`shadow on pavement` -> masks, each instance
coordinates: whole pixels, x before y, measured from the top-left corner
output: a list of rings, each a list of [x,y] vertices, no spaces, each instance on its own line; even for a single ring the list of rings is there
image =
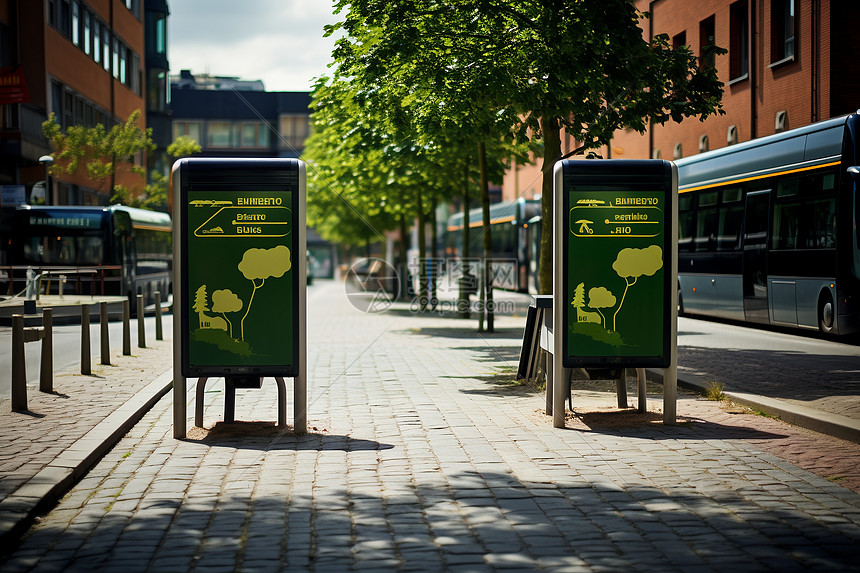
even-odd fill
[[[678,367],[695,370],[701,374],[732,385],[735,389],[749,391],[770,397],[809,401],[834,396],[860,396],[860,356],[854,356],[796,353],[792,352],[736,349],[730,352],[731,360],[714,360],[715,353],[713,349],[698,347],[678,346]],[[792,372],[787,380],[786,372]],[[751,381],[752,386],[743,382]]]
[[[407,330],[391,331],[395,333],[402,333],[432,337],[459,339],[522,339],[523,333],[523,328],[515,327],[509,327],[495,328],[494,332],[479,331],[475,325],[468,325],[464,323],[462,326],[446,327],[420,327]]]
[[[188,432],[188,438],[182,441],[214,447],[220,447],[247,450],[311,450],[316,451],[333,450],[350,452],[354,451],[383,450],[392,449],[392,445],[369,440],[357,439],[342,435],[330,435],[326,433],[312,431],[302,435],[295,434],[290,426],[283,428],[277,427],[274,422],[255,422],[237,421],[232,423],[218,422],[210,429],[195,427]]]
[[[414,480],[389,491],[371,492],[377,476],[371,470],[357,486],[344,475],[332,475],[313,487],[290,489],[288,474],[280,492],[252,486],[264,471],[261,463],[245,471],[239,480],[231,480],[228,467],[202,464],[200,469],[215,487],[188,483],[188,493],[172,498],[155,490],[140,494],[136,512],[106,510],[103,503],[67,520],[49,520],[36,528],[18,551],[3,564],[7,571],[28,569],[35,549],[54,547],[44,564],[52,570],[198,571],[307,570],[442,571],[459,562],[461,570],[494,571],[498,568],[525,570],[570,568],[595,571],[731,571],[856,570],[856,549],[860,540],[858,528],[842,522],[819,519],[770,487],[776,478],[758,484],[744,480],[714,460],[685,483],[675,477],[658,488],[600,473],[594,466],[615,460],[602,461],[602,453],[593,452],[573,462],[571,474],[554,483],[523,481],[499,471],[459,471],[435,476],[416,474]],[[665,471],[659,459],[635,470],[645,475]],[[836,501],[822,492],[822,504]],[[175,475],[169,481],[192,481]]]

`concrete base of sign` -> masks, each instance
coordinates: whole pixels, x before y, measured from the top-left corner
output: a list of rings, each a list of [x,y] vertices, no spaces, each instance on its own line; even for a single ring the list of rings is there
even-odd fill
[[[258,386],[247,386],[228,377],[225,380],[225,406],[224,421],[229,423],[235,421],[235,392],[237,387],[260,387]],[[203,427],[203,415],[204,403],[203,403],[205,388],[208,378],[204,377],[198,379],[196,389],[195,412],[195,426],[199,427]],[[286,427],[286,385],[283,377],[274,377],[278,387],[278,427]]]

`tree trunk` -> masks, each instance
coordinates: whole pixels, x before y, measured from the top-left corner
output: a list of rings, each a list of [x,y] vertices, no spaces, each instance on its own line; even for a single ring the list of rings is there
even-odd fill
[[[421,190],[421,186],[416,186],[416,193],[417,223],[418,259],[419,293],[418,291],[420,311],[426,310],[428,300],[427,293],[427,275],[426,260],[427,256],[426,247],[426,227],[425,222],[426,218]]]
[[[408,296],[407,282],[408,272],[408,244],[409,239],[408,234],[407,215],[404,211],[400,216],[399,222],[400,240],[399,250],[400,252],[397,270],[400,278],[398,291],[396,294],[398,300],[405,300]]]
[[[436,214],[438,199],[434,197],[431,203],[430,221],[431,227],[431,236],[430,241],[431,243],[429,257],[429,295],[431,303],[431,307],[435,309],[437,298],[437,284],[439,271],[437,214]]]
[[[539,285],[540,293],[546,295],[553,294],[553,269],[554,215],[553,204],[554,200],[553,185],[553,168],[555,163],[561,155],[560,125],[557,118],[541,118],[541,128],[544,145],[544,153],[542,169],[542,200],[541,204],[542,222],[542,230],[540,244]]]
[[[470,314],[469,289],[472,279],[470,275],[468,264],[468,260],[470,256],[470,224],[469,179],[469,157],[464,159],[463,186],[462,190],[463,196],[463,221],[461,237],[460,259],[462,276],[459,280],[458,289],[458,306],[461,318],[469,318]]]
[[[484,250],[484,256],[483,260],[484,272],[485,298],[483,311],[486,317],[486,326],[487,332],[494,332],[494,323],[492,279],[492,243],[490,219],[490,204],[485,143],[481,141],[478,145],[482,209],[484,234],[483,238]]]

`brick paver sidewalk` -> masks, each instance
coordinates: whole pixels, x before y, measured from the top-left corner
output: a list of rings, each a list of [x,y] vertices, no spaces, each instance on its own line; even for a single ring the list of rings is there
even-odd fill
[[[513,383],[523,318],[499,318],[495,334],[476,333],[454,318],[414,315],[401,306],[382,314],[363,314],[351,308],[336,284],[322,282],[309,296],[310,434],[303,436],[248,423],[221,430],[190,432],[188,441],[173,440],[170,396],[163,399],[31,533],[17,552],[1,565],[4,571],[32,570],[169,571],[344,570],[491,571],[500,569],[593,570],[852,570],[860,535],[860,495],[837,484],[855,485],[859,448],[758,416],[734,413],[686,394],[677,406],[681,425],[666,427],[648,417],[611,412],[615,398],[596,387],[575,390],[575,410],[567,429],[552,429],[550,418],[541,414],[543,396]],[[262,390],[239,391],[236,414],[238,420],[275,420],[275,385],[267,380]],[[215,384],[207,395],[206,425],[222,417],[223,395]],[[784,460],[781,455],[819,471],[824,478]],[[649,410],[656,413],[662,400],[649,399]]]

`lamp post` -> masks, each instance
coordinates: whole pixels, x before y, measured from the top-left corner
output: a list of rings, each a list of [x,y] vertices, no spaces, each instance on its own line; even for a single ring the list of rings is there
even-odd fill
[[[54,161],[53,157],[49,155],[44,155],[39,158],[39,162],[45,166],[45,205],[51,205],[52,203],[51,199],[52,191],[50,184],[49,173],[49,169]]]

